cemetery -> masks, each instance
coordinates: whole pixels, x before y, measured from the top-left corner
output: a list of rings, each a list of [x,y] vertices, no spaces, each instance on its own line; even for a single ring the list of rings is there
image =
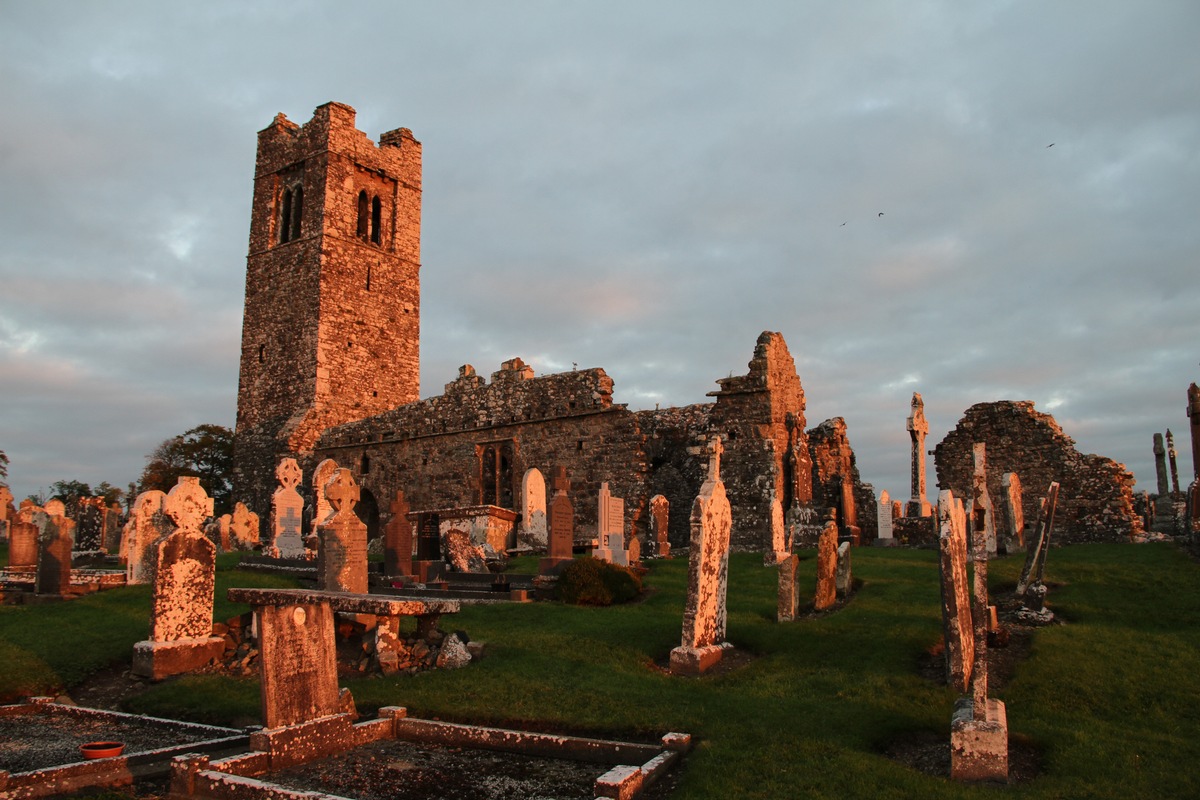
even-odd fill
[[[326,103],[302,126],[279,114],[258,138],[232,481],[236,504],[220,517],[199,476],[140,492],[125,512],[96,498],[37,503],[0,493],[0,799],[61,796],[210,798],[391,797],[975,797],[998,789],[1022,797],[1200,796],[1200,729],[1193,712],[1200,658],[1199,480],[1181,485],[1172,434],[1154,437],[1159,491],[1138,494],[1123,464],[1079,451],[1055,419],[1024,400],[976,403],[931,451],[922,395],[914,392],[904,428],[911,443],[911,496],[902,502],[862,481],[844,418],[807,427],[804,390],[782,335],[763,331],[744,374],[718,379],[709,403],[635,413],[613,401],[613,380],[599,367],[540,377],[518,357],[485,379],[466,364],[439,396],[418,397],[421,143],[404,127],[369,140],[348,105]],[[1188,388],[1193,454],[1200,452],[1200,389]],[[926,455],[933,454],[938,492],[927,487]]]

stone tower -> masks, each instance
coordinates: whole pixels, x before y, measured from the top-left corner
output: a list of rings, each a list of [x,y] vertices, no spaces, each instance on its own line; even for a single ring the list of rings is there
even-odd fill
[[[309,122],[300,127],[280,114],[258,136],[247,269],[235,444],[235,493],[261,511],[268,507],[277,459],[293,455],[305,466],[320,432],[332,426],[361,419],[419,399],[419,291],[422,146],[404,127],[381,135],[378,146],[355,127],[355,110],[333,101],[317,108]]]

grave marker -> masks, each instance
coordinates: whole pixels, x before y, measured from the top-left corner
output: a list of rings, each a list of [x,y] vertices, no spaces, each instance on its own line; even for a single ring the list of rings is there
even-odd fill
[[[905,516],[912,517],[926,517],[931,515],[932,509],[926,498],[926,472],[924,440],[930,429],[923,412],[924,404],[920,393],[914,393],[911,402],[911,413],[907,420],[907,429],[910,433],[911,445],[911,496]]]
[[[770,549],[764,553],[764,565],[778,564],[791,554],[791,548],[787,538],[787,532],[785,526],[782,504],[772,490],[769,512],[769,528],[771,539]]]
[[[547,525],[546,490],[544,477],[538,469],[532,468],[525,472],[521,483],[520,539],[538,548],[547,546]]]
[[[229,521],[229,533],[230,537],[226,549],[230,546],[245,550],[253,549],[260,544],[260,520],[258,514],[250,511],[243,502],[237,502]]]
[[[972,493],[972,506],[983,510],[982,522],[986,527],[984,531],[987,553],[992,556],[998,552],[994,519],[993,506],[987,487],[986,444],[982,442],[976,442],[973,446],[974,467]],[[974,514],[971,519],[976,519]]]
[[[325,494],[325,487],[333,477],[339,466],[331,459],[324,459],[315,467],[312,478],[312,486],[314,502],[313,524],[314,528],[324,523],[326,519],[333,511],[332,507]]]
[[[838,535],[838,527],[834,515],[830,515],[826,520],[818,541],[816,590],[814,600],[814,610],[824,610],[834,605],[836,601],[836,586]]]
[[[35,580],[35,595],[62,597],[70,593],[72,551],[74,544],[74,522],[62,516],[51,517],[43,511],[34,513],[34,523],[38,530],[38,549],[37,570]]]
[[[876,544],[883,546],[889,546],[894,544],[893,522],[894,507],[888,492],[884,489],[881,493],[878,504],[877,517],[877,529]]]
[[[974,662],[974,638],[967,570],[967,540],[965,512],[961,503],[949,489],[939,492],[938,506],[940,569],[943,625],[947,683],[961,693],[967,691]]]
[[[650,527],[653,546],[652,554],[660,558],[668,558],[670,554],[670,545],[668,537],[669,531],[669,513],[670,503],[665,496],[658,494],[650,499]]]
[[[407,576],[412,574],[413,548],[413,540],[412,527],[408,517],[410,509],[402,490],[397,490],[395,497],[389,507],[392,516],[385,528],[385,571],[388,576]]]
[[[154,579],[158,543],[175,529],[165,512],[164,505],[167,494],[158,490],[151,490],[138,495],[130,518],[126,525],[123,540],[126,562],[126,584],[141,584],[152,583]]]
[[[1018,475],[1012,471],[1002,475],[1002,484],[1004,491],[1002,497],[1005,513],[1005,527],[1001,544],[1005,553],[1013,553],[1024,547],[1024,526],[1022,486]]]
[[[795,619],[798,602],[798,596],[796,582],[796,572],[800,557],[794,554],[789,554],[777,563],[778,576],[777,622],[791,621]]]
[[[683,620],[681,645],[670,652],[670,671],[675,674],[702,674],[721,659],[724,647],[726,613],[725,609],[729,545],[732,520],[730,506],[720,475],[720,456],[723,446],[719,437],[714,437],[708,444],[709,460],[708,476],[693,505],[690,522],[691,530],[689,557],[688,590]]]
[[[176,530],[158,542],[150,627],[150,639],[134,645],[133,674],[156,680],[196,669],[219,657],[224,652],[224,638],[212,636],[212,618],[216,547],[200,530],[200,525],[212,512],[213,503],[195,477],[181,477],[164,500],[164,511],[176,524]]]
[[[284,458],[276,469],[276,477],[280,484],[273,494],[272,503],[274,532],[271,545],[273,554],[280,558],[302,558],[306,553],[301,533],[302,527],[303,499],[296,488],[302,479],[300,467],[294,458]]]
[[[573,506],[568,496],[570,481],[564,466],[558,466],[553,479],[554,494],[550,506],[550,525],[547,557],[539,561],[539,573],[544,575],[556,572],[572,560],[574,539],[573,528]]]
[[[318,527],[320,550],[318,562],[318,588],[328,591],[366,593],[368,589],[367,568],[367,526],[353,513],[360,496],[360,490],[349,469],[337,468],[323,488],[323,494],[333,510]]]
[[[612,498],[607,481],[603,482],[599,491],[598,504],[598,533],[599,545],[593,552],[593,556],[598,559],[623,566],[627,566],[629,562],[628,553],[625,547],[624,524],[624,498]]]
[[[10,526],[8,569],[14,571],[30,572],[36,569],[38,554],[38,528],[34,520],[34,515],[44,510],[30,503],[22,503]]]

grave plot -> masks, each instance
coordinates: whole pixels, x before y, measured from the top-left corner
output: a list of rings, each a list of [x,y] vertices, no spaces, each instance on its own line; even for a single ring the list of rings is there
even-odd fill
[[[0,797],[29,798],[56,796],[88,787],[110,787],[130,785],[136,777],[168,773],[172,758],[183,753],[227,752],[246,750],[249,736],[239,730],[56,704],[40,698],[27,703],[0,707]],[[80,747],[88,742],[119,742],[124,746],[119,756],[89,760],[83,757]]]
[[[311,797],[304,788],[285,789],[281,784],[304,787],[327,780],[330,791],[371,798],[356,781],[356,766],[366,765],[393,798],[395,762],[411,763],[400,742],[470,751],[474,763],[486,763],[497,752],[503,762],[519,758],[555,759],[552,766],[529,767],[540,780],[557,781],[565,773],[572,774],[571,785],[583,788],[554,789],[550,796],[634,797],[669,771],[691,744],[687,734],[668,733],[654,746],[412,719],[402,707],[382,708],[377,719],[359,723],[350,692],[338,688],[334,651],[334,613],[374,617],[384,646],[399,616],[416,616],[420,628],[435,625],[438,615],[457,612],[457,604],[395,599],[345,592],[250,589],[230,589],[230,600],[249,603],[254,609],[261,640],[263,730],[251,734],[249,753],[215,761],[203,756],[177,759],[172,768],[171,796],[204,798]],[[528,793],[484,795],[515,798],[547,796],[535,782]],[[441,761],[426,778],[438,785],[437,771],[461,772]],[[569,765],[576,760],[592,765],[585,775]],[[421,758],[431,760],[429,750]]]

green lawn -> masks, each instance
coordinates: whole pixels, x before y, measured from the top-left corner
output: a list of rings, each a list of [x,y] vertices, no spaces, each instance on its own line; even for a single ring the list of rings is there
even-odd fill
[[[676,795],[680,798],[784,798],[993,797],[997,788],[959,785],[915,771],[880,754],[885,742],[921,730],[947,737],[955,693],[918,675],[921,658],[941,637],[936,553],[929,551],[865,548],[854,551],[854,576],[863,583],[850,604],[832,615],[780,625],[774,622],[775,571],[763,568],[758,555],[734,555],[730,568],[729,639],[753,660],[729,674],[692,679],[671,677],[659,669],[679,637],[687,565],[684,559],[651,563],[645,600],[635,605],[599,609],[537,604],[470,607],[442,621],[444,630],[461,629],[490,644],[488,657],[464,670],[349,681],[360,711],[398,703],[417,716],[578,732],[645,737],[676,729],[698,737]],[[1042,772],[1034,781],[1002,790],[1007,795],[1034,797],[1200,797],[1200,679],[1200,566],[1171,544],[1077,546],[1052,550],[1049,557],[1050,605],[1068,623],[1036,632],[1030,657],[998,696],[1006,702],[1011,734],[1041,750]],[[0,607],[0,693],[70,684],[108,663],[127,661],[133,643],[146,635],[147,588],[134,586],[57,606]],[[161,685],[138,697],[136,709],[214,721],[254,717],[258,714],[257,682],[208,677]],[[1016,582],[1020,559],[994,561],[990,578],[995,591]],[[218,574],[219,587],[264,583],[265,576],[226,569]],[[802,588],[814,586],[815,562],[810,551],[798,570]]]

